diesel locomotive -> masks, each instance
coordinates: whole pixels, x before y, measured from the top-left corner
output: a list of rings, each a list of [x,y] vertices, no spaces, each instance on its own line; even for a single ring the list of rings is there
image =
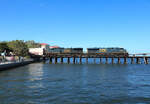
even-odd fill
[[[127,57],[128,56],[128,52],[123,48],[87,48],[87,53],[90,54],[96,54],[106,56],[114,56],[119,57],[117,56],[122,57]]]
[[[83,53],[83,48],[53,48],[49,50],[49,53],[65,53],[63,54],[68,53],[75,53],[73,54]]]

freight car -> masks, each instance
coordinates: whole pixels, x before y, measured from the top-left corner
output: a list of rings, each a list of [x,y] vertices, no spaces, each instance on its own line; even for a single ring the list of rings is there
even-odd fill
[[[104,56],[111,56],[118,57],[116,56],[123,57],[127,57],[128,56],[128,52],[123,48],[87,48],[87,53],[90,54],[96,54]]]
[[[64,53],[83,53],[83,48],[65,48],[64,51]]]

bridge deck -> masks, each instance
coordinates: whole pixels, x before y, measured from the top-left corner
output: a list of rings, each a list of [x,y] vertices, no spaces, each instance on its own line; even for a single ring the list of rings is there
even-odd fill
[[[66,58],[70,57],[71,58],[75,57],[78,58],[150,58],[150,56],[144,56],[146,55],[140,56],[130,56],[116,55],[111,55],[103,54],[89,53],[91,54],[87,53],[76,53],[78,54],[72,53],[48,53],[47,52],[46,57],[53,57],[62,58],[60,57]]]

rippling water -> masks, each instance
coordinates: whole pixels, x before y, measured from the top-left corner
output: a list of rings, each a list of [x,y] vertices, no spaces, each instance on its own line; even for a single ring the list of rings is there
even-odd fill
[[[150,104],[150,65],[143,65],[145,64],[137,65],[133,64],[133,65],[127,64],[129,65],[107,64],[74,64],[76,65],[70,64],[56,64],[40,63],[32,64],[10,70],[0,72],[0,104]]]

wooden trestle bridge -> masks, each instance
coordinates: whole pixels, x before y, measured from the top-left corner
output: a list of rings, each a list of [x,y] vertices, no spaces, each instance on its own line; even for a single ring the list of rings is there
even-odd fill
[[[102,63],[105,61],[105,63],[108,63],[108,59],[110,63],[110,59],[112,64],[118,63],[116,64],[121,64],[121,63],[125,64],[129,63],[134,64],[138,64],[142,63],[142,59],[144,64],[149,64],[150,56],[145,56],[150,54],[131,54],[128,56],[119,56],[115,55],[117,56],[113,55],[114,56],[110,55],[102,55],[94,53],[93,54],[89,53],[91,54],[85,53],[60,53],[62,54],[58,53],[46,53],[44,57],[43,58],[43,59],[47,59],[45,58],[49,59],[50,64],[51,63],[56,63],[54,64],[58,63],[58,58],[60,61],[60,63],[64,63],[64,58],[68,59],[67,60],[68,65],[70,63],[76,64],[76,59],[80,59],[79,60],[80,65],[82,63],[82,59],[85,59],[86,61],[86,63],[88,63],[88,59],[93,58],[94,58],[94,60],[95,62],[95,59],[99,59],[99,62]],[[139,56],[140,55],[142,56]],[[121,61],[122,60],[124,61]]]

